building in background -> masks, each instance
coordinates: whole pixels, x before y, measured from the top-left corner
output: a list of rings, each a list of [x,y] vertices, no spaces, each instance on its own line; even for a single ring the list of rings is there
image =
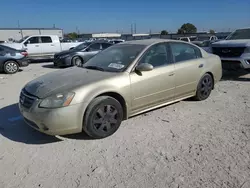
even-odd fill
[[[21,39],[26,36],[37,35],[56,35],[60,37],[61,38],[63,38],[63,30],[59,28],[0,28],[0,41],[11,41],[16,40],[16,41]]]

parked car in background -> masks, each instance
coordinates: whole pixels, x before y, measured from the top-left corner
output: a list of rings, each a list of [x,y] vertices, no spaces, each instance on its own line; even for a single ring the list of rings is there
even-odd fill
[[[189,37],[181,37],[177,38],[177,40],[186,41],[186,42],[190,42],[196,39],[196,36],[191,36]]]
[[[18,50],[2,45],[0,45],[0,72],[4,72],[8,74],[13,74],[17,72],[18,72],[20,67],[25,67],[29,65],[29,61],[27,58],[28,53],[24,50]]]
[[[125,42],[125,40],[121,39],[110,39],[112,40],[107,40],[110,42],[114,44],[121,43],[121,42]]]
[[[216,41],[207,40],[205,41],[192,41],[192,43],[200,47],[206,51],[206,52],[211,53],[212,53],[211,48],[211,44]]]
[[[3,45],[11,47],[16,49],[25,50],[27,51],[29,55],[27,56],[31,59],[44,59],[53,58],[54,54],[60,52],[64,50],[67,50],[78,45],[82,43],[83,42],[67,42],[61,43],[58,36],[56,35],[31,35],[33,36],[28,36],[24,38],[16,43],[4,43]]]
[[[86,42],[79,45],[69,50],[58,53],[55,54],[53,62],[55,67],[60,67],[77,66],[81,66],[86,62],[92,57],[99,52],[113,45],[113,43],[110,43],[106,41],[96,40],[92,42]]]
[[[220,57],[222,61],[222,65],[224,69],[250,69],[250,28],[245,28],[241,29],[238,29],[230,34],[225,40],[223,40],[216,42],[212,44],[212,52]]]
[[[215,55],[207,53],[202,49],[193,44],[175,40],[151,39],[145,40],[137,40],[120,43],[112,46],[100,52],[90,59],[81,67],[74,67],[57,71],[42,76],[28,83],[23,88],[20,95],[19,107],[25,121],[33,128],[47,134],[54,135],[62,135],[76,133],[84,131],[90,136],[94,138],[103,138],[112,135],[119,127],[122,121],[127,119],[135,115],[181,100],[192,97],[199,101],[207,99],[212,91],[216,83],[220,80],[222,75],[221,62],[220,58]]]

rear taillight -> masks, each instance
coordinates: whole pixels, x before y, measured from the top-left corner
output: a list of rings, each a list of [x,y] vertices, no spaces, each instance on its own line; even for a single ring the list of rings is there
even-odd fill
[[[27,55],[28,57],[28,53],[26,52],[21,52],[22,55],[26,57]]]

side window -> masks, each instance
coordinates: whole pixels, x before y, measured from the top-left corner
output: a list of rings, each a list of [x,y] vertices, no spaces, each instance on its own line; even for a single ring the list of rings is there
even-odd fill
[[[52,41],[51,37],[41,37],[42,44],[43,43],[52,43]]]
[[[0,51],[4,51],[4,49],[0,47]]]
[[[95,43],[91,45],[90,44],[89,51],[96,51],[100,50],[100,43]]]
[[[39,37],[32,37],[28,39],[27,42],[24,42],[30,44],[35,44],[39,43]]]
[[[111,44],[107,43],[102,43],[102,49],[105,49],[111,46]]]
[[[147,51],[146,51],[142,58],[139,62],[139,64],[144,63],[148,63],[152,65],[154,66],[152,67],[157,67],[165,65],[170,64],[170,57],[168,52],[168,48],[166,44],[165,43],[162,43],[151,46]]]
[[[188,38],[183,38],[180,40],[188,42],[189,41]]]
[[[175,62],[178,62],[190,60],[200,58],[202,57],[200,50],[194,46],[188,44],[175,42],[170,44],[174,59],[175,59]]]

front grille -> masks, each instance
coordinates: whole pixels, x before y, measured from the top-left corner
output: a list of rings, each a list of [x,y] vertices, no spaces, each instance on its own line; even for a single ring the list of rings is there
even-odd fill
[[[240,61],[236,61],[222,60],[222,68],[225,69],[240,69],[241,67],[241,62]]]
[[[27,108],[29,109],[33,104],[37,98],[28,93],[24,88],[21,92],[19,99],[19,103],[26,108]]]
[[[244,53],[245,47],[227,47],[229,48],[225,47],[212,47],[212,51],[214,55],[215,54],[221,57],[239,57]]]

